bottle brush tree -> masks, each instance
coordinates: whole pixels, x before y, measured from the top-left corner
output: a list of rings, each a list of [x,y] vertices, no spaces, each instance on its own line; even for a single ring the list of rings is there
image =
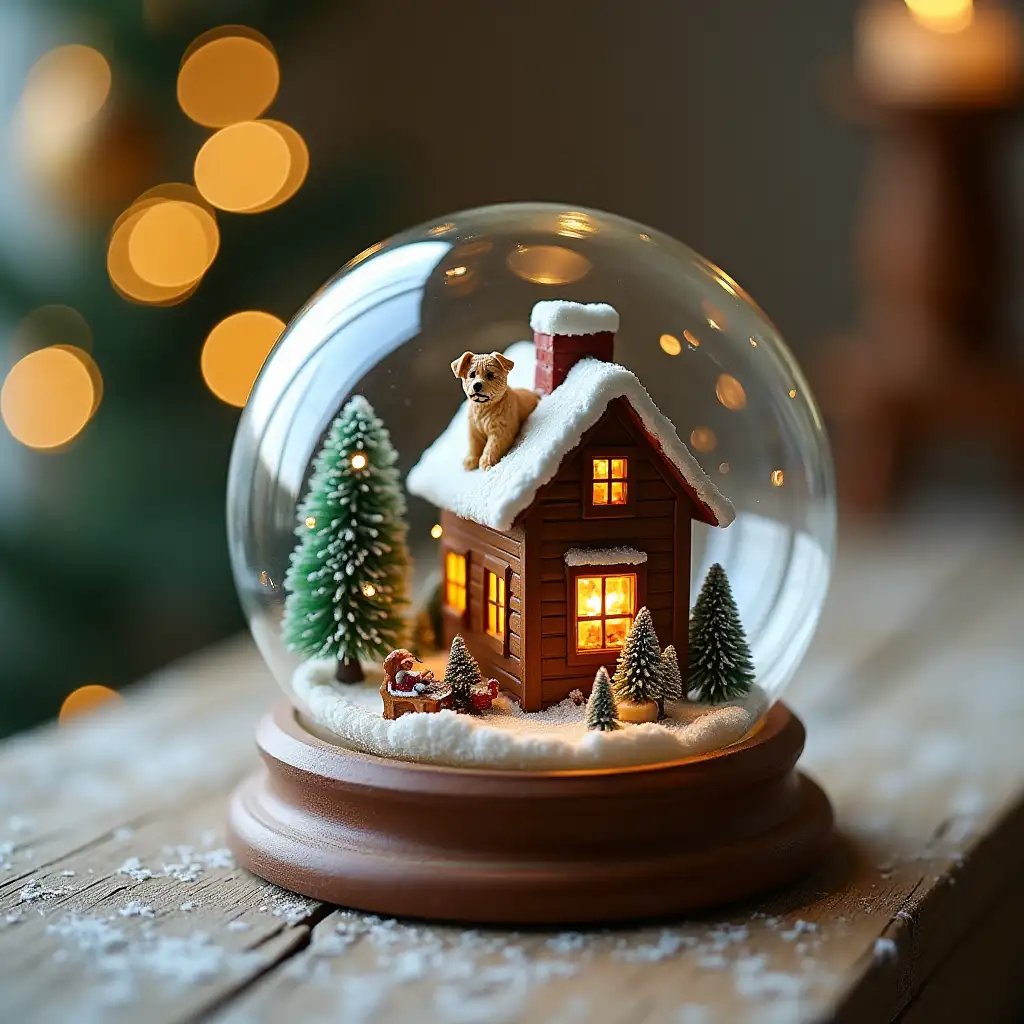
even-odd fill
[[[613,731],[622,727],[618,719],[618,712],[617,705],[607,670],[602,666],[597,671],[590,696],[587,703],[586,718],[586,723],[588,730]]]
[[[750,650],[726,573],[720,564],[715,563],[709,570],[693,609],[689,625],[688,674],[688,691],[697,691],[700,700],[713,703],[742,698],[750,691],[755,675]]]
[[[452,641],[445,673],[444,682],[452,690],[452,703],[457,711],[472,712],[472,692],[473,686],[482,682],[482,676],[478,664],[468,649],[461,635],[456,634]]]
[[[660,695],[660,672],[661,652],[649,609],[645,606],[640,608],[629,631],[619,656],[616,670],[613,678],[616,697],[621,700],[626,699],[639,703],[658,700]]]
[[[288,649],[308,658],[337,658],[336,678],[346,683],[363,679],[360,660],[378,660],[400,645],[404,629],[402,609],[406,602],[409,557],[406,546],[405,502],[397,466],[397,456],[385,427],[365,398],[354,396],[332,424],[316,460],[308,491],[299,509],[298,537],[283,584],[287,592],[282,636]]]
[[[670,644],[663,650],[660,661],[660,685],[659,706],[661,715],[664,715],[665,701],[679,701],[683,696],[683,684],[675,646]]]

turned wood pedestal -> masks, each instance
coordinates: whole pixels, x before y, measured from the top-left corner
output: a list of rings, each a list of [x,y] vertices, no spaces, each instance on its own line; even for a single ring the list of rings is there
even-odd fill
[[[282,702],[257,728],[257,742],[265,767],[238,787],[229,806],[229,843],[242,865],[282,887],[323,901],[382,914],[492,923],[576,923],[633,919],[682,913],[738,900],[790,882],[816,865],[827,851],[833,816],[824,792],[794,769],[805,739],[802,725],[782,703],[775,706],[752,737],[726,750],[683,761],[640,767],[544,773],[461,769],[383,759],[324,742],[305,728],[290,705]]]
[[[832,427],[841,504],[852,512],[877,513],[891,505],[915,460],[935,443],[981,442],[1007,456],[1015,469],[1024,464],[1024,370],[999,316],[1008,276],[1004,232],[1007,204],[997,165],[999,144],[1019,106],[1019,96],[996,97],[986,105],[911,106],[868,94],[854,85],[841,95],[844,109],[874,133],[865,194],[857,231],[856,259],[861,286],[860,321],[857,329],[828,348],[816,366],[815,386]]]

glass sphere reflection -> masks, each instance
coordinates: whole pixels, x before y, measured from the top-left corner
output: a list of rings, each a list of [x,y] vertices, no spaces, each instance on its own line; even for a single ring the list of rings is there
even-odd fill
[[[390,430],[403,478],[455,414],[464,398],[450,364],[464,350],[489,352],[532,337],[529,321],[533,304],[546,298],[612,304],[621,316],[614,358],[636,374],[710,479],[736,506],[736,520],[725,530],[694,524],[691,602],[712,562],[720,562],[728,574],[751,647],[759,684],[773,701],[779,696],[806,651],[819,617],[832,565],[835,529],[834,483],[828,446],[819,414],[799,367],[768,318],[730,277],[680,243],[641,224],[596,211],[533,203],[495,206],[460,213],[380,242],[352,260],[302,308],[267,359],[240,420],[230,467],[228,494],[229,543],[236,584],[257,644],[286,693],[297,661],[282,645],[283,580],[295,539],[296,516],[316,453],[331,422],[351,395],[364,395]],[[408,514],[414,605],[439,584],[440,516],[434,505],[411,495]]]

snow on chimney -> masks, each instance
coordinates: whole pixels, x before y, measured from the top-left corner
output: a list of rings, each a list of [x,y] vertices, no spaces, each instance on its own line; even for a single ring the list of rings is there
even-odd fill
[[[530,324],[533,329],[536,353],[535,389],[542,394],[549,394],[562,383],[572,366],[584,358],[593,358],[613,362],[615,333],[619,326],[619,315],[612,306],[602,303],[583,304],[564,300],[540,301],[533,307]]]

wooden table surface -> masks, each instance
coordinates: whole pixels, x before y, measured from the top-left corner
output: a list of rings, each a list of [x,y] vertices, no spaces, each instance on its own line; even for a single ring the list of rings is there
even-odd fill
[[[491,931],[379,920],[294,897],[238,869],[223,844],[226,793],[256,763],[251,729],[276,692],[249,640],[237,640],[200,654],[135,688],[124,706],[61,729],[45,728],[0,744],[0,1021],[20,1022],[188,1021],[502,1024],[507,1022],[708,1024],[734,1022],[999,1020],[1024,992],[1024,947],[1015,925],[1024,909],[1024,750],[1024,543],[988,528],[976,527],[848,538],[822,627],[787,698],[807,724],[809,739],[803,763],[833,797],[840,831],[831,861],[799,887],[699,918],[603,932]]]

